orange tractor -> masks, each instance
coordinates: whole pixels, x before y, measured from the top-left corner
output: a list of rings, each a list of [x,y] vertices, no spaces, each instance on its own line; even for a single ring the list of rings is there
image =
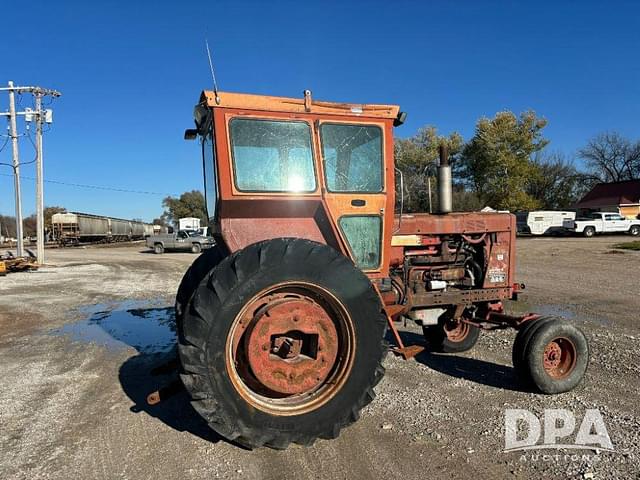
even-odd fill
[[[503,300],[516,298],[523,285],[514,282],[516,222],[509,213],[451,213],[451,172],[445,147],[440,149],[439,206],[437,214],[395,214],[395,182],[403,177],[394,167],[393,130],[406,118],[396,105],[349,104],[315,101],[307,90],[302,98],[285,98],[204,91],[194,111],[196,128],[185,132],[185,139],[201,139],[207,208],[216,246],[202,254],[187,271],[177,292],[176,315],[181,380],[192,398],[192,404],[214,430],[228,439],[250,447],[286,448],[292,442],[308,446],[318,438],[335,438],[342,428],[356,421],[360,410],[374,398],[373,389],[385,373],[382,362],[389,347],[385,337],[390,328],[394,352],[408,359],[423,350],[423,346],[405,346],[394,323],[407,317],[422,326],[429,347],[444,352],[462,352],[473,347],[482,329],[513,328],[518,331],[513,348],[513,366],[526,383],[546,394],[570,391],[581,381],[588,363],[588,344],[582,332],[565,320],[537,315],[509,316],[503,310]]]

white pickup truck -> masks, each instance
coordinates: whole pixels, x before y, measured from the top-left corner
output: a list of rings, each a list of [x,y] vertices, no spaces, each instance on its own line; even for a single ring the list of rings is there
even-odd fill
[[[640,235],[640,220],[630,220],[617,213],[601,212],[591,213],[587,218],[578,218],[569,225],[569,230],[574,232],[583,234],[586,237],[592,237],[597,233],[628,233],[634,236]]]

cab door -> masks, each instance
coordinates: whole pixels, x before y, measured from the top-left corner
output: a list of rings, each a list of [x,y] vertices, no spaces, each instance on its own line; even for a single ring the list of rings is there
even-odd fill
[[[617,215],[609,214],[605,214],[607,215],[604,215],[603,227],[603,231],[606,232],[614,232],[618,231],[619,226],[618,225],[617,219]]]
[[[383,244],[384,233],[386,228],[385,212],[389,187],[386,183],[385,156],[385,123],[365,123],[328,120],[317,122],[323,177],[323,197],[333,221],[355,264],[363,271],[374,274],[384,269],[385,262]]]
[[[630,225],[630,223],[626,218],[621,215],[617,214],[619,215],[614,215],[615,230],[618,232],[625,232],[629,229]]]

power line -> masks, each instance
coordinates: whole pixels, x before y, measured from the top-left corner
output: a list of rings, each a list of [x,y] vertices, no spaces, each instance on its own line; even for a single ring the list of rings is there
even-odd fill
[[[12,145],[12,162],[14,185],[16,217],[17,257],[23,256],[23,234],[22,229],[23,225],[20,181],[19,136],[17,126],[17,117],[23,115],[26,123],[27,135],[36,152],[34,161],[23,164],[36,163],[36,176],[35,180],[36,186],[37,247],[37,260],[40,264],[44,263],[44,206],[43,177],[43,126],[52,124],[52,110],[42,108],[42,100],[47,97],[56,98],[62,95],[56,90],[30,86],[15,86],[13,82],[9,81],[6,87],[0,87],[0,91],[7,91],[9,95],[9,112],[0,112],[0,116],[6,116],[10,119],[8,127]],[[22,93],[30,93],[33,98],[35,109],[27,108],[22,112],[16,111],[15,96],[18,93],[18,106],[22,105]],[[30,123],[35,119],[36,129],[36,142],[32,139],[29,130]],[[5,148],[6,142],[0,149]]]
[[[126,189],[121,188],[104,186],[83,184],[66,182],[58,181],[56,180],[44,179],[44,182],[49,183],[82,188],[95,189],[128,193],[155,195],[172,196],[177,194],[148,191],[145,191]],[[20,175],[20,178],[30,180],[35,180],[35,178],[27,176]],[[0,176],[14,177],[12,174],[8,174],[0,173]]]

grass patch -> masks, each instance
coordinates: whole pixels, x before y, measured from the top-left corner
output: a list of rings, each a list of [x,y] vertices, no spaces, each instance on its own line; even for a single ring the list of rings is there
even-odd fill
[[[621,243],[613,245],[614,248],[619,249],[629,250],[640,251],[640,241],[633,241],[629,242]]]

